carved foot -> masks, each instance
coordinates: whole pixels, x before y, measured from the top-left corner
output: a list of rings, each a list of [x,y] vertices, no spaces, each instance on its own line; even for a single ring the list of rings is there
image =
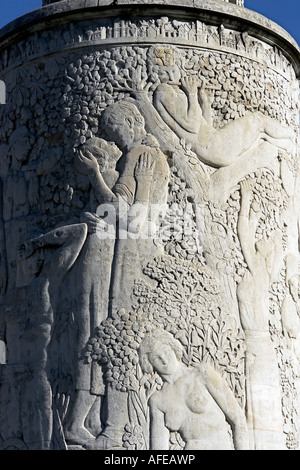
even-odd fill
[[[87,443],[87,444],[83,446],[88,450],[124,450],[124,448],[121,441],[116,440],[112,439],[104,434],[101,434],[92,442]]]
[[[65,434],[65,438],[68,445],[85,445],[91,442],[95,441],[95,436],[92,435],[87,429],[83,428],[79,428],[74,431],[66,431]]]

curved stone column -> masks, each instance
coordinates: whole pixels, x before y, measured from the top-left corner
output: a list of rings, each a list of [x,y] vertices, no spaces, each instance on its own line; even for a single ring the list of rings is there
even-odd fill
[[[0,105],[1,243],[1,292],[0,343],[6,350],[1,368],[0,405],[0,444],[2,449],[187,449],[298,449],[299,349],[299,221],[298,88],[300,48],[282,28],[237,2],[185,0],[148,2],[139,0],[65,1],[43,1],[43,7],[4,27],[0,33],[0,78],[6,89],[6,104]]]

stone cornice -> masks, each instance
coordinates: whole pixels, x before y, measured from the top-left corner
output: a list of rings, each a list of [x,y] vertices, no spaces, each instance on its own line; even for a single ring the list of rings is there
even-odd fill
[[[0,30],[0,49],[10,43],[23,39],[25,34],[68,22],[88,18],[93,12],[93,18],[107,16],[128,14],[132,16],[155,15],[167,15],[179,13],[181,17],[186,18],[196,17],[204,21],[209,20],[218,24],[230,25],[231,28],[247,32],[256,37],[270,44],[278,46],[292,63],[298,76],[300,76],[300,49],[297,43],[282,27],[265,17],[251,10],[219,0],[64,0],[40,8],[26,14],[12,22]]]

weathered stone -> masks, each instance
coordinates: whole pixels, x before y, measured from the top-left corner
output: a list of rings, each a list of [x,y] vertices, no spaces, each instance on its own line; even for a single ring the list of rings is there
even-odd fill
[[[0,31],[0,174],[1,178],[0,257],[0,445],[1,449],[54,450],[115,449],[126,450],[299,449],[299,395],[300,391],[299,316],[299,210],[298,87],[300,50],[297,44],[282,28],[258,14],[244,8],[242,0],[157,0],[43,1],[43,7],[11,23]]]

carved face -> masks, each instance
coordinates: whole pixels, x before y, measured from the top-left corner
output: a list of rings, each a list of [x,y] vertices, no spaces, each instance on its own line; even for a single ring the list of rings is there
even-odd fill
[[[177,85],[181,83],[181,73],[179,67],[175,65],[171,67],[163,67],[165,66],[159,67],[159,68],[158,72],[160,77],[161,82],[166,83],[173,84],[177,84]]]
[[[18,162],[22,163],[27,162],[32,146],[31,140],[30,136],[24,136],[21,138],[16,142],[13,144],[12,149],[13,156]]]
[[[134,132],[132,126],[128,124],[128,120],[124,120],[124,122],[123,123],[111,124],[109,128],[109,136],[116,144],[122,148],[124,148],[129,147],[132,142],[134,139]]]
[[[132,143],[140,138],[145,134],[144,125],[144,118],[140,115],[130,115],[126,117],[125,116],[123,122],[110,125],[109,132],[110,137],[119,147],[124,148],[129,148],[132,144]]]
[[[166,375],[172,375],[175,371],[177,367],[178,363],[175,352],[168,344],[164,344],[160,342],[156,341],[152,345],[152,350],[148,356],[149,361],[153,367],[153,368],[158,374],[163,376]]]

